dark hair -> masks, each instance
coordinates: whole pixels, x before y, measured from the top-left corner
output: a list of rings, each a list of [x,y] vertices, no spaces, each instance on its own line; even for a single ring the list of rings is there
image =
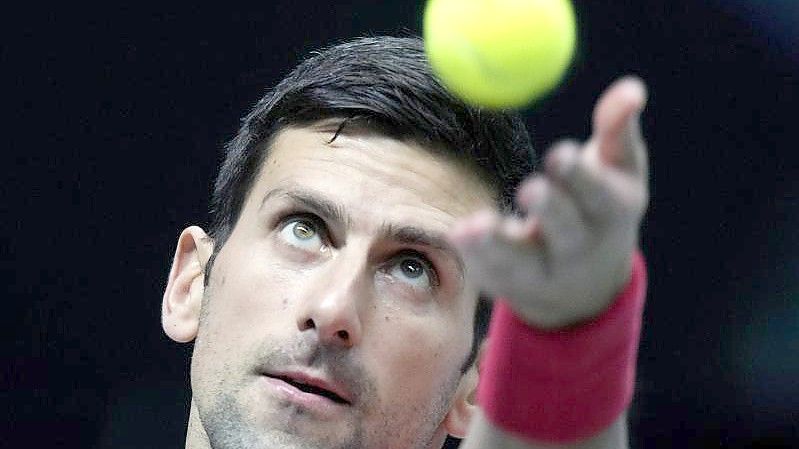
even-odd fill
[[[503,111],[494,111],[470,106],[451,95],[438,81],[427,62],[422,40],[416,37],[364,37],[341,43],[314,53],[262,98],[244,119],[237,135],[226,147],[226,156],[216,180],[212,200],[212,222],[210,233],[215,242],[214,254],[207,267],[209,275],[214,257],[230,235],[240,215],[245,200],[266,157],[273,138],[280,129],[294,125],[299,126],[330,118],[343,118],[342,126],[353,122],[397,139],[414,141],[429,150],[444,155],[469,167],[496,193],[499,207],[512,208],[512,196],[519,181],[532,170],[533,152],[528,133],[519,114]],[[485,332],[491,308],[482,297],[476,312],[473,350],[464,367],[471,365]]]

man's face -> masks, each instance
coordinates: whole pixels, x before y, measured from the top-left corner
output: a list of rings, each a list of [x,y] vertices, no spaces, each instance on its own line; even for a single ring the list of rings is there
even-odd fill
[[[417,146],[366,132],[340,134],[330,145],[331,127],[284,128],[278,135],[246,201],[234,230],[216,257],[205,294],[192,363],[193,407],[213,447],[422,448],[443,435],[442,423],[459,382],[461,366],[470,351],[477,291],[465,281],[458,257],[444,237],[458,219],[492,204],[488,191],[466,170]]]

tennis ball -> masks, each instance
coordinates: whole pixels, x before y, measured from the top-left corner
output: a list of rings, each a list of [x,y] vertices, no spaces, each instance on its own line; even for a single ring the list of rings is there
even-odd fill
[[[434,71],[448,89],[468,103],[494,109],[519,108],[546,94],[560,82],[569,66],[575,50],[576,38],[576,25],[574,11],[569,0],[429,0],[425,8],[423,30],[426,54]]]

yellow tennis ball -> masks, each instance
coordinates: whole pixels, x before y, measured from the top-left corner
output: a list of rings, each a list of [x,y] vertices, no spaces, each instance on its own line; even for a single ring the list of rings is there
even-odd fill
[[[434,72],[451,91],[469,103],[490,108],[516,108],[524,106],[555,88],[562,79],[572,60],[577,37],[574,10],[569,0],[429,0],[425,9],[423,29],[426,53]]]

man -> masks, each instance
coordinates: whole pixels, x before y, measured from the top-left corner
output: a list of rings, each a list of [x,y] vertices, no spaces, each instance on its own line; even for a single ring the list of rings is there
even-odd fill
[[[630,78],[617,83],[601,98],[594,115],[594,136],[582,147],[568,141],[549,151],[543,173],[525,179],[514,198],[515,186],[529,172],[531,150],[526,131],[516,115],[467,107],[437,84],[426,62],[420,40],[412,38],[363,38],[331,47],[306,60],[257,104],[230,145],[215,186],[211,233],[193,225],[181,233],[163,300],[163,327],[172,340],[195,343],[191,366],[192,398],[186,448],[440,448],[447,435],[466,437],[465,447],[619,447],[626,447],[622,409],[613,409],[601,424],[573,441],[521,433],[483,414],[474,402],[478,377],[476,356],[482,340],[487,309],[480,293],[505,298],[524,328],[544,332],[585,327],[608,310],[629,280],[639,223],[647,201],[645,151],[637,132],[637,116],[646,101],[642,83]],[[510,379],[509,388],[527,385],[526,379]],[[505,399],[499,398],[491,409],[503,410]],[[520,214],[510,213],[515,202]]]

